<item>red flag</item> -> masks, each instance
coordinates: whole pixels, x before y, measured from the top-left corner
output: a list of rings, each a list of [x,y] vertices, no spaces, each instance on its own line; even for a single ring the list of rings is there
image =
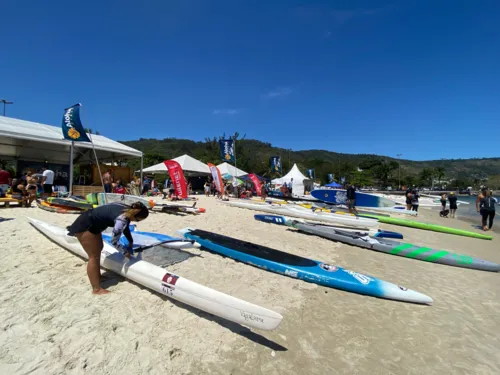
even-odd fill
[[[258,196],[261,196],[261,183],[257,176],[254,174],[248,174],[249,179],[250,178],[254,185]]]
[[[210,163],[207,163],[208,166],[212,174],[212,176],[216,185],[217,190],[222,194],[224,193],[224,186],[220,172],[216,166]]]
[[[187,187],[185,178],[183,172],[182,168],[179,163],[173,160],[168,160],[164,162],[169,172],[170,177],[173,183],[176,195],[182,198],[187,198]]]

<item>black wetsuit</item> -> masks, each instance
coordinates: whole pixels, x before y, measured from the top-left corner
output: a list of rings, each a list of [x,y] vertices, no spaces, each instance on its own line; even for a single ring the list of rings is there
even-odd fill
[[[112,245],[116,247],[122,234],[126,237],[131,247],[134,242],[129,229],[130,219],[124,216],[123,213],[128,207],[119,203],[112,203],[106,205],[100,206],[94,209],[91,209],[81,214],[71,226],[67,227],[69,235],[73,235],[87,231],[88,231],[94,234],[100,234],[109,227],[113,227],[113,235],[111,241]]]
[[[448,198],[450,205],[450,210],[456,210],[457,208],[457,197],[453,195],[450,195]]]
[[[488,228],[490,228],[491,229],[495,215],[495,200],[494,198],[490,196],[491,197],[485,197],[480,200],[480,212],[482,216],[482,221],[483,227],[487,225],[487,220],[488,222]]]
[[[354,187],[353,186],[349,186],[346,191],[346,196],[348,200],[348,207],[351,209],[355,207],[356,205],[356,191]]]

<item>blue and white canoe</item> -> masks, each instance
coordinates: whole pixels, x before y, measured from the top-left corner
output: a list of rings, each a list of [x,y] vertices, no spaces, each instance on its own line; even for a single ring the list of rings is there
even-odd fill
[[[310,259],[262,246],[198,229],[184,228],[176,233],[187,239],[194,240],[204,248],[208,250],[236,260],[245,263],[270,271],[317,284],[350,292],[388,299],[421,304],[431,304],[433,300],[424,294],[363,274],[326,263]]]

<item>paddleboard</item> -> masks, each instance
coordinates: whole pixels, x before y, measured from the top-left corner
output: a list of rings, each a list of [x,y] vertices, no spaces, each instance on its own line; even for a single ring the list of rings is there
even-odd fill
[[[283,317],[279,314],[266,308],[241,300],[189,280],[171,272],[166,269],[152,264],[144,260],[140,260],[133,256],[129,259],[105,241],[101,256],[101,266],[122,276],[132,281],[142,285],[158,293],[214,315],[248,327],[264,330],[271,330],[277,328],[281,322]],[[43,234],[60,246],[85,259],[89,258],[76,238],[67,235],[67,230],[54,225],[30,218],[28,218],[31,224]]]
[[[194,240],[207,249],[214,252],[251,265],[273,272],[325,286],[347,291],[382,298],[424,304],[432,304],[432,299],[424,294],[366,275],[326,263],[298,256],[277,250],[198,229],[186,228],[177,232],[186,238]]]
[[[494,238],[491,236],[478,233],[464,230],[443,226],[416,221],[398,218],[389,217],[371,214],[364,214],[358,216],[377,219],[382,223],[397,225],[415,228],[432,231],[445,233],[469,237],[480,239],[488,240],[492,240]]]
[[[347,204],[347,194],[346,190],[324,189],[317,189],[310,192],[313,197],[322,201],[334,204]],[[369,207],[392,207],[396,204],[394,202],[386,198],[365,193],[356,192],[356,206]]]
[[[245,202],[233,201],[227,201],[221,203],[236,207],[243,208],[270,213],[277,215],[281,215],[297,217],[305,219],[326,222],[334,224],[345,225],[356,227],[367,228],[376,227],[379,225],[377,220],[372,219],[368,220],[356,216],[336,214],[332,213],[316,212],[296,206],[286,205],[254,204]]]
[[[61,206],[53,205],[45,201],[43,201],[37,200],[37,207],[46,211],[64,214],[81,214],[83,211],[79,209],[73,209]]]
[[[93,208],[93,205],[89,203],[78,201],[71,198],[61,198],[49,197],[48,196],[47,201],[52,204],[66,207],[71,208],[79,208],[77,209],[87,210]]]
[[[121,194],[109,193],[95,193],[87,195],[87,202],[100,205],[119,202],[127,205],[131,205],[134,203],[139,202],[143,203],[146,207],[151,208],[155,206],[154,201],[146,199],[132,195]]]
[[[256,217],[265,215],[254,215],[257,220],[283,225],[295,228],[302,232],[316,235],[321,237],[348,244],[393,255],[435,263],[458,267],[485,271],[500,272],[500,265],[495,263],[472,257],[466,255],[462,255],[443,250],[437,250],[430,248],[402,242],[381,238],[381,236],[370,236],[363,233],[355,233],[345,231],[328,226],[318,224],[301,222],[294,220],[287,219],[283,217],[259,218]]]

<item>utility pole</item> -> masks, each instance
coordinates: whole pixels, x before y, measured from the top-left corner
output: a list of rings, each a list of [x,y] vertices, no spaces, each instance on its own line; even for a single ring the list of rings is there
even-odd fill
[[[6,109],[6,105],[10,104],[14,104],[14,102],[5,100],[6,99],[0,99],[0,103],[3,103],[3,115],[5,118]]]
[[[398,163],[398,178],[399,190],[401,190],[400,173],[401,169],[400,166],[400,162],[401,156],[404,154],[397,154],[398,160],[399,158]]]

